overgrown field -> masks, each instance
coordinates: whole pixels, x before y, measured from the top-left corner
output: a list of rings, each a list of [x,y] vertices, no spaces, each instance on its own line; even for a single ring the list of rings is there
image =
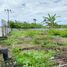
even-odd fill
[[[24,46],[26,44],[27,45],[31,45],[29,46],[33,45],[36,46],[36,45],[40,46],[44,48],[55,47],[63,46],[67,46],[67,29],[61,29],[63,30],[55,29],[41,30],[23,29],[24,30],[20,29],[13,29],[9,35],[7,36],[8,37],[0,40],[0,45],[12,46],[14,48],[11,48],[12,56],[14,60],[15,58],[17,65],[16,63],[17,66],[15,67],[19,66],[18,67],[22,66],[20,67],[54,67],[54,66],[56,63],[49,58],[53,57],[56,53],[55,51],[50,49],[46,50],[33,50],[35,49],[31,50],[25,50],[23,51],[19,50],[19,48],[15,46],[18,45]]]
[[[5,45],[9,45],[22,44],[22,45],[25,44],[31,44],[35,45],[48,46],[55,46],[59,45],[64,46],[62,45],[67,45],[67,40],[66,42],[67,38],[66,39],[67,35],[67,29],[59,30],[55,29],[43,30],[33,30],[30,29],[26,30],[12,30],[12,31],[8,36],[6,39],[0,40],[0,44],[3,45],[4,44]]]

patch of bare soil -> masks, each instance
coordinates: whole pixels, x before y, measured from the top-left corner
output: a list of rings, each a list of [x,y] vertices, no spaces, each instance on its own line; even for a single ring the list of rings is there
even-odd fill
[[[18,49],[25,50],[30,50],[34,49],[37,50],[41,49],[41,46],[40,45],[36,45],[26,44],[22,44],[13,46],[12,47],[20,48]]]
[[[67,38],[59,37],[55,37],[57,36],[53,37],[52,36],[52,40],[56,42],[63,43],[63,42],[67,42]]]
[[[57,62],[58,66],[56,67],[67,67],[67,47],[59,47],[59,49],[54,57],[55,62]]]

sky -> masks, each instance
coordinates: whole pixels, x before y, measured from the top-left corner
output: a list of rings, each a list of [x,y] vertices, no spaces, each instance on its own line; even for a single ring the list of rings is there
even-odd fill
[[[42,22],[43,20],[43,16],[47,16],[49,12],[51,15],[56,14],[57,16],[61,16],[59,17],[58,17],[56,21],[59,23],[57,24],[67,24],[67,0],[0,0],[0,19],[6,19],[7,21],[7,11],[6,13],[5,9],[11,9],[10,16],[10,20],[15,20],[22,21],[33,22],[33,19],[36,18],[37,20],[37,22]]]

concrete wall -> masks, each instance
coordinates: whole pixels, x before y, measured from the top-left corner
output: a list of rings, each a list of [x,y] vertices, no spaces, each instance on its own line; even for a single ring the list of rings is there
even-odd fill
[[[9,28],[5,27],[1,28],[3,27],[0,27],[0,37],[7,36],[7,34],[12,30]]]

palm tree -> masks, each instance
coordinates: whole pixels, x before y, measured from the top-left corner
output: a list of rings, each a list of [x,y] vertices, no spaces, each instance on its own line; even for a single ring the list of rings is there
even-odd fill
[[[51,15],[49,13],[47,17],[43,17],[44,19],[44,21],[48,26],[49,27],[53,28],[57,26],[58,25],[55,21],[57,16],[55,15],[57,14]]]

